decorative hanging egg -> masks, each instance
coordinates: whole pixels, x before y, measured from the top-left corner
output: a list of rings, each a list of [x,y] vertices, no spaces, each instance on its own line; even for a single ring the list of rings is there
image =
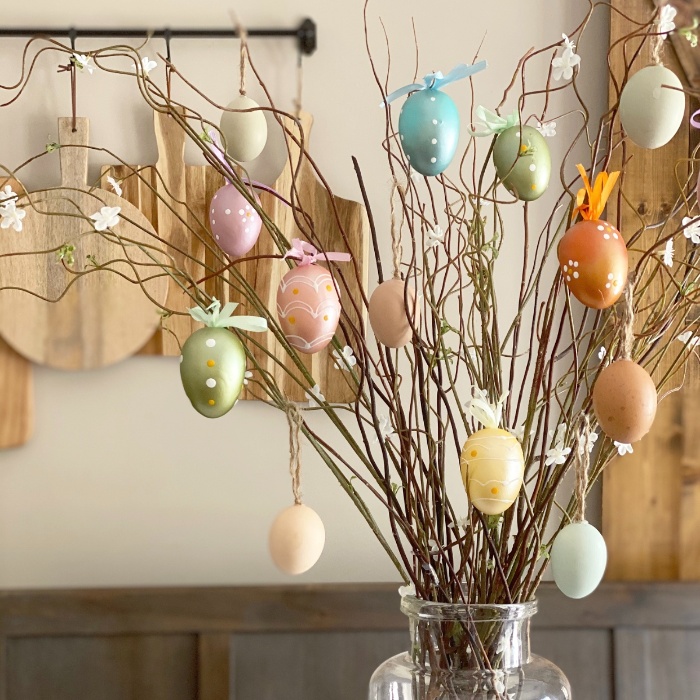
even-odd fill
[[[654,381],[646,370],[632,360],[622,359],[610,364],[601,371],[593,387],[592,401],[595,414],[604,433],[614,441],[629,444],[636,442],[649,432],[655,417],[657,406],[657,391]]]
[[[617,229],[605,221],[599,220],[582,220],[569,228],[560,241],[558,248],[558,258],[562,276],[571,293],[583,304],[593,309],[604,309],[613,305],[621,295],[625,287],[628,270],[628,253],[624,239]]]
[[[634,143],[644,148],[653,149],[663,146],[673,138],[682,123],[685,113],[685,95],[682,91],[682,83],[672,71],[661,65],[654,65],[643,68],[631,77],[623,89],[620,99],[619,109],[620,121],[625,132]]]
[[[551,158],[549,148],[544,137],[534,127],[517,125],[504,130],[496,139],[493,150],[493,160],[498,176],[509,191],[520,200],[531,201],[538,199],[547,189],[551,173]]]
[[[338,325],[341,306],[337,287],[329,271],[320,265],[312,264],[297,267],[289,270],[281,280],[277,294],[277,312],[280,325],[289,343],[300,352],[307,354],[313,354],[324,348],[332,340]]]
[[[484,428],[472,434],[466,441],[461,454],[460,461],[462,479],[469,498],[473,506],[483,513],[489,515],[501,514],[514,503],[518,496],[524,476],[524,457],[521,445],[513,434],[499,428]]]
[[[246,358],[243,345],[235,334],[225,328],[205,327],[194,332],[183,345],[180,366],[181,379],[186,394],[197,411],[208,418],[218,418],[227,413],[234,405],[242,389],[246,368]]]
[[[268,129],[264,113],[255,101],[244,95],[239,95],[229,103],[228,109],[235,110],[245,110],[254,109],[258,111],[242,112],[223,111],[220,123],[220,130],[225,140],[226,151],[231,158],[240,162],[247,162],[257,158],[265,147]]]
[[[271,557],[276,566],[284,573],[292,575],[298,575],[307,571],[317,562],[321,555],[325,544],[325,530],[322,520],[314,510],[303,504],[296,504],[280,512],[272,524],[269,535],[269,549]]]
[[[229,183],[225,185],[216,192],[211,202],[209,215],[211,230],[217,244],[227,255],[233,258],[242,257],[252,249],[258,239],[262,225],[262,220],[255,209],[245,197],[234,185]],[[255,201],[259,206],[259,200],[255,194]]]
[[[568,597],[578,599],[588,596],[597,588],[604,574],[607,562],[607,548],[603,537],[600,532],[586,521],[572,523],[564,527],[557,535],[551,548],[550,561],[554,580],[559,589]]]
[[[412,310],[413,322],[414,327],[419,317],[419,308],[415,302],[415,294],[412,288],[402,280],[395,278],[384,282],[376,288],[370,298],[368,310],[370,324],[379,342],[390,348],[401,348],[411,341],[413,333],[409,317],[406,311],[406,304]]]
[[[412,168],[417,172],[426,176],[439,175],[448,167],[454,156],[458,145],[460,129],[459,113],[454,102],[447,94],[436,88],[430,88],[414,92],[406,101],[401,109],[398,126],[401,145]]]

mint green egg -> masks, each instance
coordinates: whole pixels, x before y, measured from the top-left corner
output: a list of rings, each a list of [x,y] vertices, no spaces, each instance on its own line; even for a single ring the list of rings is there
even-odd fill
[[[547,190],[551,173],[551,158],[549,148],[544,137],[533,127],[516,125],[502,132],[495,141],[493,152],[493,160],[498,176],[509,191],[521,201],[535,201]]]
[[[234,405],[240,394],[245,376],[246,366],[246,357],[244,347],[236,335],[226,328],[212,328],[206,327],[194,332],[183,345],[180,366],[181,381],[186,394],[195,409],[201,414],[209,418],[218,418],[227,413]]]

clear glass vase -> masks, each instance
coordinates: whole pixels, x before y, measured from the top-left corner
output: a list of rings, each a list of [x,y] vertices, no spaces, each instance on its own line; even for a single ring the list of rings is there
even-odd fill
[[[400,608],[410,618],[411,650],[388,659],[375,671],[370,682],[369,700],[570,700],[572,691],[563,672],[551,662],[530,653],[530,620],[537,610],[537,602],[510,605],[448,604],[422,601],[412,596],[404,596]]]

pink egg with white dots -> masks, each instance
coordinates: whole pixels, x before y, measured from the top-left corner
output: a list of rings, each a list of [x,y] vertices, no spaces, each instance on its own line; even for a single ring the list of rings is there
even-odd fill
[[[243,256],[251,250],[257,241],[262,227],[262,221],[255,209],[233,184],[227,184],[218,190],[212,199],[209,210],[209,217],[212,234],[216,243],[229,257],[236,258]],[[259,199],[254,194],[256,202],[259,206]]]

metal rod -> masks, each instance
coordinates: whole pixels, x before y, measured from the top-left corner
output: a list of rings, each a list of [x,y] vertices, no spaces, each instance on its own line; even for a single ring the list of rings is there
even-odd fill
[[[99,38],[145,38],[149,36],[157,38],[186,38],[190,39],[213,38],[237,38],[238,32],[234,29],[200,29],[196,28],[182,29],[163,28],[154,30],[145,28],[55,28],[24,27],[10,28],[0,26],[0,37],[29,37],[37,35],[47,35],[52,37]],[[317,30],[315,22],[307,17],[296,29],[266,28],[252,28],[246,30],[248,37],[296,38],[299,51],[307,56],[313,54],[317,46]]]

